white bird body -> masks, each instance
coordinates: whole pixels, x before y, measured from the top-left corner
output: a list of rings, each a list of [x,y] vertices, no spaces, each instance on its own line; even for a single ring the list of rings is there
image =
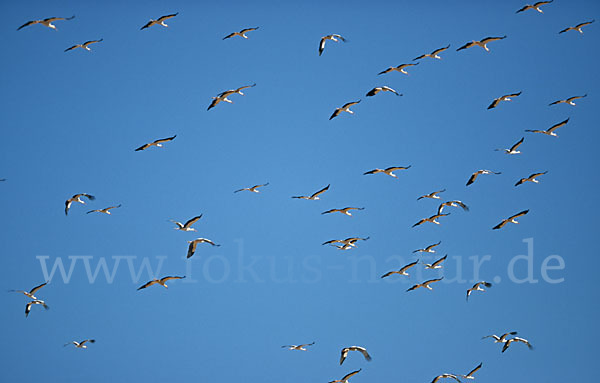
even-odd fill
[[[87,349],[87,347],[86,343],[95,343],[95,340],[93,339],[87,339],[80,342],[75,341],[71,341],[71,342],[64,345],[64,347],[65,347],[72,344],[73,345],[77,348],[83,349]]]

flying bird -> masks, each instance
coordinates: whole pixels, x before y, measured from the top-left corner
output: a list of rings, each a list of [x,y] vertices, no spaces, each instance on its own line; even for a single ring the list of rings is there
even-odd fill
[[[500,172],[496,172],[489,170],[479,170],[472,174],[468,181],[467,180],[466,186],[468,186],[475,182],[475,181],[479,175],[484,174],[495,174],[497,175],[502,173]]]
[[[477,366],[471,371],[466,375],[461,375],[462,378],[469,379],[474,379],[473,374],[478,371],[482,367],[482,363],[481,363]]]
[[[381,169],[377,168],[363,173],[363,175],[367,175],[380,173],[384,173],[392,177],[397,178],[398,178],[393,172],[393,171],[400,170],[405,170],[409,169],[411,166],[412,165],[406,166],[389,167],[385,169]]]
[[[68,18],[57,17],[53,17],[40,20],[33,20],[26,23],[20,26],[20,27],[16,29],[19,30],[25,27],[36,24],[40,24],[55,30],[57,30],[56,26],[51,22],[62,20],[72,20],[76,16],[72,16]]]
[[[573,106],[577,105],[573,102],[574,100],[582,98],[587,97],[587,94],[582,95],[584,96],[575,96],[562,100],[558,100],[551,103],[548,105],[550,106],[558,104],[563,103]]]
[[[439,381],[438,380],[442,379],[449,378],[453,379],[460,383],[462,383],[461,382],[457,376],[453,374],[445,373],[440,375],[439,375],[434,378],[431,383],[435,383]]]
[[[554,133],[554,131],[561,127],[565,125],[569,122],[570,118],[567,118],[567,119],[554,125],[548,129],[546,130],[525,130],[526,132],[539,133],[551,136],[558,137],[556,133]]]
[[[256,86],[256,82],[255,84],[239,87],[241,88],[233,89],[222,92],[215,97],[212,97],[213,100],[209,106],[207,110],[210,110],[222,101],[233,104],[232,103],[234,102],[227,98],[227,97],[234,94],[239,94],[243,96],[245,94],[241,91],[244,89],[250,88]]]
[[[292,196],[291,198],[301,199],[312,200],[320,200],[319,195],[323,193],[329,189],[330,185],[327,185],[327,186],[321,189],[310,196]]]
[[[342,365],[348,355],[349,351],[357,351],[361,353],[367,361],[371,361],[371,357],[367,351],[366,348],[359,346],[349,346],[351,347],[346,347],[341,350],[340,365]]]
[[[504,95],[493,100],[493,102],[488,106],[487,110],[497,107],[498,104],[503,101],[512,101],[512,98],[519,96],[523,92],[519,91],[521,92]]]
[[[98,39],[100,40],[96,40],[88,41],[82,44],[78,44],[74,45],[69,48],[65,49],[64,53],[65,52],[78,48],[82,48],[88,51],[92,51],[91,50],[89,47],[89,45],[103,41],[103,39]]]
[[[354,371],[344,376],[342,379],[338,380],[334,380],[328,383],[348,383],[350,377],[354,376],[355,375],[361,371],[363,369],[359,369],[359,370]]]
[[[248,191],[256,193],[259,193],[260,191],[256,189],[269,185],[269,183],[267,183],[265,184],[255,185],[249,188],[244,188],[234,191],[234,193],[237,193],[243,191]]]
[[[174,17],[178,15],[178,11],[177,13],[163,16],[159,18],[156,20],[152,19],[139,30],[142,30],[158,24],[164,27],[168,27],[168,25],[164,21],[168,19]]]
[[[139,290],[144,289],[150,286],[155,284],[159,284],[166,288],[168,288],[168,287],[165,282],[169,280],[183,279],[186,276],[167,276],[160,279],[154,279],[141,286],[136,290]]]
[[[187,254],[187,258],[189,258],[193,256],[196,250],[197,245],[201,243],[207,243],[213,246],[218,247],[221,245],[216,244],[212,241],[208,239],[204,238],[199,238],[192,241],[188,241],[189,245]]]
[[[374,96],[378,93],[382,91],[386,91],[394,93],[397,96],[403,96],[403,94],[400,94],[398,93],[393,89],[387,86],[383,86],[379,87],[376,87],[369,91],[366,95],[366,97],[369,97]]]
[[[339,209],[331,209],[320,214],[327,214],[337,212],[339,212],[348,216],[352,216],[352,213],[351,215],[350,210],[364,210],[364,208],[352,207],[345,207],[347,208]]]
[[[34,305],[38,304],[41,305],[47,310],[49,309],[49,307],[44,301],[37,299],[35,299],[26,304],[25,313],[26,318],[28,316],[31,309],[31,306]]]
[[[354,114],[355,113],[351,110],[349,108],[361,102],[360,98],[358,101],[349,102],[345,104],[341,107],[336,109],[330,117],[329,120],[331,120],[339,115],[343,112],[348,112],[346,113]]]
[[[307,351],[308,350],[304,347],[310,346],[315,344],[315,342],[313,342],[308,344],[294,345],[285,345],[280,347],[282,348],[286,348],[289,350]]]
[[[426,253],[435,253],[435,249],[434,251],[433,248],[441,244],[441,241],[437,242],[439,243],[432,244],[426,247],[426,248],[414,250],[413,253],[421,252],[421,253],[425,252]]]
[[[554,1],[552,0],[548,1],[543,1],[537,2],[532,5],[527,4],[517,11],[515,12],[518,13],[523,12],[532,9],[534,9],[540,13],[544,13],[543,12],[540,7],[543,5],[552,3]]]
[[[516,224],[520,223],[516,221],[516,218],[518,218],[525,215],[530,211],[528,210],[524,210],[504,220],[494,227],[493,226],[493,230],[500,229],[510,222]]]
[[[243,39],[248,39],[248,36],[246,36],[246,33],[259,29],[259,27],[255,27],[251,28],[245,28],[238,32],[233,32],[223,38],[223,40],[225,40],[231,38],[235,36],[239,36],[245,38]]]
[[[460,207],[465,211],[469,211],[469,207],[465,204],[462,202],[458,200],[454,200],[450,201],[446,201],[439,205],[438,210],[438,214],[442,214],[443,208],[447,206],[452,207]]]
[[[573,27],[569,27],[564,29],[559,32],[559,34],[570,31],[571,30],[576,30],[583,34],[582,26],[583,27],[593,23],[596,20],[592,20],[590,21],[581,23]]]
[[[121,207],[121,204],[115,206],[111,206],[103,209],[97,209],[89,211],[85,214],[95,213],[94,212],[104,213],[110,215],[111,215],[111,212],[109,210]]]
[[[493,287],[492,286],[492,284],[488,282],[482,281],[480,281],[473,285],[473,287],[467,290],[466,297],[467,302],[469,297],[473,291],[481,291],[483,292],[487,291],[480,286],[483,286],[487,288]]]
[[[29,291],[19,290],[9,290],[9,292],[14,292],[21,293],[25,295],[33,300],[37,300],[36,296],[34,294],[40,289],[46,285],[47,285],[48,281],[44,283],[39,285],[33,288]]]
[[[72,344],[73,345],[77,348],[86,349],[87,347],[88,346],[84,343],[95,343],[95,340],[93,339],[87,339],[80,342],[74,341],[72,341],[68,343],[63,346],[64,347],[68,346]]]
[[[524,137],[523,137],[509,149],[494,149],[497,151],[503,151],[507,154],[512,155],[516,154],[520,154],[521,152],[516,149],[523,143],[524,139]]]
[[[451,46],[449,44],[448,46],[440,48],[435,50],[429,54],[424,54],[412,60],[414,61],[419,60],[427,57],[435,59],[441,59],[440,55],[438,54],[446,50]]]
[[[524,182],[528,182],[539,183],[539,182],[536,178],[542,175],[548,174],[547,173],[547,171],[544,172],[536,173],[531,174],[529,177],[525,178],[521,178],[515,185],[516,186],[518,186],[524,183]]]
[[[388,73],[393,71],[397,71],[402,73],[408,75],[408,71],[407,73],[404,68],[410,67],[411,66],[415,66],[419,64],[418,62],[416,63],[411,63],[398,65],[397,67],[390,67],[383,71],[377,74],[379,75]]]
[[[321,56],[324,50],[326,41],[329,40],[336,42],[340,41],[345,42],[347,42],[345,38],[338,34],[333,34],[322,37],[319,44],[319,56]]]
[[[79,193],[81,194],[77,194],[65,201],[65,215],[68,215],[68,212],[73,202],[77,202],[82,204],[86,204],[85,203],[81,198],[81,197],[85,197],[89,199],[90,200],[95,200],[95,196],[83,193]]]
[[[424,195],[423,195],[416,199],[419,200],[420,200],[424,198],[436,199],[440,199],[441,197],[436,194],[438,194],[446,191],[446,189],[441,189],[443,190],[435,191],[434,192]]]
[[[381,278],[385,278],[394,274],[397,274],[405,276],[409,276],[409,275],[406,271],[410,268],[414,266],[419,263],[419,260],[418,260],[406,265],[399,270],[395,271],[390,271],[385,274],[381,276]]]
[[[436,279],[432,279],[424,282],[420,284],[416,284],[414,285],[410,288],[406,290],[407,292],[420,288],[425,288],[429,290],[434,290],[432,289],[434,288],[430,287],[430,284],[443,280],[443,277]]]
[[[351,237],[343,240],[330,240],[323,243],[321,244],[324,245],[337,243],[341,243],[345,245],[352,246],[356,247],[355,243],[360,240],[365,241],[369,239],[369,237],[362,238],[356,237]]]
[[[183,223],[177,221],[171,220],[169,220],[177,225],[178,226],[173,229],[184,231],[196,231],[196,229],[192,228],[191,225],[192,225],[199,220],[202,216],[202,214],[198,215],[200,216],[196,216],[190,219],[184,224],[181,224]]]
[[[488,37],[483,39],[479,41],[474,40],[471,42],[467,43],[456,50],[458,51],[476,46],[480,46],[488,52],[490,51],[488,47],[487,46],[488,43],[495,41],[501,40],[506,38],[508,36],[504,35],[506,36],[498,37]]]
[[[159,147],[163,147],[163,145],[162,144],[173,140],[177,137],[176,136],[175,134],[174,136],[157,140],[153,142],[145,144],[134,150],[136,151],[140,151],[145,150],[153,146]]]
[[[515,337],[510,339],[509,339],[504,342],[504,345],[502,349],[502,352],[505,352],[513,342],[520,342],[526,344],[530,350],[534,348],[533,347],[528,340],[519,337]]]
[[[430,222],[439,225],[440,223],[436,220],[441,217],[450,215],[450,213],[446,213],[448,214],[436,214],[432,216],[427,218],[423,218],[412,226],[413,228],[422,224],[426,222]]]
[[[445,255],[445,256],[439,259],[432,264],[422,263],[425,265],[425,269],[440,269],[442,268],[441,263],[445,261],[447,259],[447,255]]]
[[[500,336],[493,334],[482,337],[482,339],[491,338],[495,339],[494,340],[494,343],[504,343],[506,342],[506,338],[510,335],[515,335],[518,333],[515,331],[511,331],[513,332],[508,332],[503,334]]]

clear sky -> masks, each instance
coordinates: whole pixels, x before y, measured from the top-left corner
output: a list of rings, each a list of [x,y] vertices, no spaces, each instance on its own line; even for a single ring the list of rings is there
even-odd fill
[[[26,319],[24,294],[1,293],[1,382],[78,381],[328,382],[362,367],[352,382],[429,382],[442,372],[464,374],[483,361],[476,382],[579,381],[595,377],[598,305],[595,207],[598,187],[598,23],[559,35],[561,29],[599,17],[599,2],[557,0],[537,11],[514,14],[523,1],[461,1],[279,2],[35,1],[1,3],[3,56],[0,62],[2,146],[0,157],[2,228],[1,289],[29,289],[45,281],[58,261],[66,268],[64,278],[58,268],[37,295],[51,307],[47,312],[37,305]],[[471,209],[448,208],[439,225],[410,226],[435,212],[439,201],[416,197],[442,188],[442,200],[460,199]],[[406,75],[396,72],[378,76],[378,72],[450,44],[440,60],[424,59]],[[518,343],[502,354],[501,346],[481,336],[514,330],[532,342],[534,351]],[[417,259],[429,262],[447,254],[448,258],[440,272],[415,266],[408,276],[379,277]],[[371,237],[348,252],[321,245],[323,241],[354,236]],[[256,83],[254,87],[207,112],[212,97],[225,90]],[[357,353],[339,366],[339,349],[352,345],[366,346],[374,359],[368,363]],[[474,39],[505,35],[506,39],[491,43],[489,53],[478,47],[456,52],[457,48]],[[72,21],[56,21],[57,32],[38,24],[15,31],[28,20],[75,15]],[[156,275],[187,275],[186,279],[135,291]],[[74,205],[66,218],[63,201],[77,193],[91,193],[97,200]],[[201,213],[195,233],[175,231],[169,219],[184,221]],[[199,245],[196,254],[186,263],[187,241],[201,236],[222,246]],[[411,165],[395,179],[384,174],[362,175],[370,169]],[[523,132],[527,129],[545,129],[567,118],[571,120],[552,137]],[[336,32],[347,38],[347,43],[327,42],[323,56],[317,55],[320,37]],[[412,284],[443,275],[446,279],[429,290],[406,291]],[[522,95],[491,110],[485,109],[495,97],[522,90]],[[465,301],[465,291],[480,279],[495,284]],[[177,12],[167,25],[139,30],[149,19]],[[504,218],[528,208],[529,214],[499,230],[490,229]],[[177,134],[163,147],[134,152],[142,144]],[[362,102],[335,119],[327,120],[336,107],[362,98]],[[330,183],[330,189],[317,201],[290,199],[294,195],[309,195]],[[464,183],[478,169],[493,169],[502,175],[484,175],[468,188]],[[514,185],[521,177],[548,170],[538,184]],[[383,84],[398,90],[402,98],[387,92],[366,98],[367,91]],[[520,154],[511,156],[493,150],[508,147],[525,136]],[[319,213],[348,206],[365,207],[351,216]],[[96,338],[86,351],[63,346],[68,341]],[[62,51],[74,44],[102,38],[91,50]],[[317,342],[308,352],[286,351],[281,345]],[[554,100],[585,94],[575,105],[547,106]],[[440,241],[436,254],[421,256],[411,251]],[[245,38],[221,39],[247,27],[260,27]],[[258,194],[233,190],[269,182]],[[122,203],[109,215],[85,212]],[[106,261],[108,276],[96,266]]]

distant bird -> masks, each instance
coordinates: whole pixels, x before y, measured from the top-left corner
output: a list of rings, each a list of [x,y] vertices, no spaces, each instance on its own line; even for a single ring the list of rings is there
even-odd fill
[[[193,256],[196,250],[197,245],[201,243],[207,243],[215,247],[219,247],[221,245],[216,244],[212,241],[208,239],[204,238],[199,238],[192,241],[188,241],[189,245],[187,254],[187,258],[189,258]]]
[[[512,98],[519,96],[523,92],[519,91],[521,92],[504,95],[498,98],[494,99],[492,103],[488,106],[487,110],[497,107],[498,104],[503,101],[512,101]]]
[[[582,95],[584,96],[575,96],[562,100],[558,100],[551,103],[548,105],[550,106],[558,104],[563,103],[573,106],[577,105],[573,102],[574,100],[582,98],[587,97],[587,94]]]
[[[530,350],[534,348],[533,347],[528,340],[519,337],[516,337],[509,339],[505,342],[504,341],[504,345],[502,349],[502,352],[505,352],[513,342],[520,342],[526,344]]]
[[[507,154],[512,155],[516,154],[520,154],[521,152],[516,149],[523,143],[524,139],[524,137],[523,137],[509,149],[494,149],[497,151],[503,151]]]
[[[73,202],[77,202],[82,204],[86,204],[85,203],[81,198],[81,197],[85,197],[89,199],[90,200],[95,200],[95,196],[84,193],[79,193],[81,194],[77,194],[65,201],[65,215],[68,215],[68,212]]]
[[[169,280],[183,279],[186,276],[167,276],[160,279],[154,279],[141,286],[136,290],[139,290],[144,289],[150,286],[155,284],[159,284],[166,288],[168,288],[168,287],[165,282]]]
[[[304,347],[310,346],[315,344],[315,342],[313,342],[308,344],[294,345],[285,345],[280,347],[282,348],[286,348],[289,350],[307,351],[308,350]]]
[[[438,206],[438,214],[442,214],[443,208],[447,206],[452,207],[460,207],[465,211],[469,211],[469,207],[465,204],[462,202],[458,200],[451,200],[453,201],[448,201],[444,202]]]
[[[330,185],[327,185],[327,186],[321,189],[310,196],[292,196],[291,198],[299,199],[314,200],[320,200],[319,195],[323,193],[329,189]]]
[[[366,95],[366,97],[369,97],[374,96],[378,93],[382,91],[388,91],[395,94],[397,96],[403,96],[403,94],[400,94],[398,93],[393,89],[387,86],[382,86],[380,87],[376,87],[370,90]]]
[[[248,191],[256,193],[259,193],[259,190],[257,190],[258,188],[263,187],[269,185],[269,183],[267,183],[265,184],[255,185],[249,188],[244,188],[234,191],[234,193],[237,193],[243,191]]]
[[[462,378],[469,379],[474,379],[473,374],[478,371],[482,367],[482,363],[481,363],[477,366],[471,371],[466,375],[461,375]]]
[[[539,182],[536,178],[542,175],[548,174],[547,173],[547,171],[544,172],[536,173],[531,174],[529,177],[525,178],[521,178],[515,185],[516,186],[518,186],[524,183],[524,182],[528,182],[539,183]]]
[[[171,220],[169,220],[177,225],[178,226],[173,229],[184,231],[196,231],[196,229],[192,228],[191,225],[192,225],[199,220],[202,216],[202,214],[198,215],[200,216],[196,216],[190,219],[184,224],[181,224],[183,223],[177,221]]]
[[[19,30],[25,27],[36,24],[40,24],[55,30],[57,30],[56,26],[51,22],[62,20],[72,20],[76,16],[72,16],[68,18],[57,17],[53,17],[40,20],[36,20],[30,21],[20,26],[20,27],[16,29]]]
[[[87,214],[95,212],[104,213],[110,215],[111,215],[111,212],[109,210],[121,207],[121,204],[115,206],[111,206],[103,209],[97,209],[89,211],[85,214]]]
[[[485,292],[485,291],[481,286],[488,288],[492,287],[492,284],[488,282],[482,281],[480,281],[473,285],[473,287],[467,290],[466,297],[467,302],[469,297],[473,291],[480,291]]]
[[[351,110],[349,108],[361,102],[360,98],[358,101],[349,102],[345,104],[341,107],[336,109],[330,117],[329,120],[331,120],[339,115],[343,112],[348,112],[346,113],[354,114],[355,113]]]
[[[581,23],[573,27],[569,27],[564,29],[559,32],[559,34],[570,31],[571,30],[576,30],[583,34],[582,26],[583,27],[593,23],[596,20],[592,20],[590,21]]]
[[[157,140],[153,142],[145,144],[134,150],[136,151],[140,151],[145,150],[153,146],[160,147],[164,146],[162,144],[173,140],[177,137],[176,136],[175,134],[174,136]]]
[[[431,383],[435,383],[439,381],[438,380],[446,378],[450,378],[455,380],[460,383],[462,383],[461,382],[457,376],[453,374],[445,373],[440,375],[439,375],[434,378]]]
[[[31,309],[31,306],[34,305],[38,304],[41,305],[47,310],[49,309],[49,307],[44,301],[37,299],[35,299],[26,304],[25,313],[26,318],[28,316]]]
[[[501,335],[500,336],[493,334],[482,337],[482,339],[491,338],[495,339],[494,340],[494,343],[504,343],[506,342],[506,338],[510,335],[515,335],[518,333],[515,331],[511,331],[513,332],[508,332]]]
[[[40,289],[46,285],[47,285],[48,281],[44,283],[39,285],[33,288],[28,292],[29,291],[19,290],[9,290],[9,292],[14,292],[21,293],[25,295],[33,300],[37,300],[36,296],[34,294]]]
[[[352,207],[345,207],[347,208],[339,209],[331,209],[320,214],[327,214],[337,212],[339,212],[348,216],[352,216],[352,213],[351,215],[350,210],[364,210],[364,208]]]
[[[436,247],[441,244],[441,241],[437,242],[439,243],[432,244],[426,247],[426,248],[414,250],[413,253],[421,252],[422,253],[435,253],[435,249],[434,251],[433,248]]]
[[[330,240],[323,243],[321,244],[324,245],[338,243],[342,243],[342,244],[356,247],[355,243],[360,240],[365,241],[369,239],[369,237],[362,238],[358,237],[350,237],[343,240]]]
[[[443,190],[435,191],[434,192],[424,195],[423,195],[417,198],[417,200],[420,200],[424,198],[436,199],[440,199],[441,197],[436,194],[438,194],[446,191],[446,189],[441,189]]]
[[[492,228],[495,229],[500,229],[510,222],[516,224],[520,223],[516,221],[516,218],[518,218],[525,215],[530,211],[528,210],[524,210],[506,219],[502,220],[502,222]]]
[[[435,59],[441,59],[440,55],[438,54],[446,50],[451,46],[449,44],[448,46],[440,48],[435,50],[429,54],[424,54],[412,60],[414,61],[419,60],[427,57]]]
[[[433,263],[432,264],[422,263],[425,265],[425,269],[440,269],[442,268],[441,263],[445,261],[447,259],[447,255],[444,256]]]
[[[252,28],[245,28],[238,32],[235,32],[231,33],[223,38],[223,40],[231,38],[235,36],[239,36],[245,38],[243,39],[248,39],[248,36],[246,36],[246,33],[259,29],[259,27],[256,27]]]
[[[367,175],[380,173],[384,173],[392,177],[397,178],[398,178],[393,172],[393,171],[400,170],[406,170],[408,169],[412,166],[410,165],[406,166],[403,166],[389,167],[385,169],[381,169],[377,168],[363,173],[363,175]]]
[[[569,122],[570,118],[567,118],[567,119],[561,122],[554,125],[548,129],[546,130],[525,130],[526,132],[539,133],[551,136],[558,137],[556,133],[554,133],[555,130],[565,125]]]
[[[446,213],[448,214],[436,214],[432,216],[427,218],[423,218],[412,226],[413,227],[419,226],[420,225],[426,222],[430,222],[439,225],[440,223],[436,220],[441,217],[450,215],[450,213]]]
[[[371,357],[367,351],[366,348],[359,346],[349,346],[351,347],[346,347],[341,350],[340,363],[340,365],[342,365],[348,355],[349,351],[356,351],[360,352],[367,361],[371,361]]]
[[[359,369],[359,370],[354,371],[344,376],[342,379],[338,380],[334,380],[328,383],[347,383],[349,382],[349,378],[355,375],[361,371],[363,369]]]
[[[377,74],[379,75],[388,73],[393,71],[397,71],[402,73],[408,75],[408,71],[407,73],[404,68],[410,67],[411,66],[415,66],[419,64],[418,62],[416,63],[414,63],[402,64],[395,67],[390,67],[383,71]]]
[[[74,341],[68,343],[63,346],[64,347],[71,345],[73,345],[77,348],[86,349],[87,347],[88,346],[84,344],[87,343],[95,343],[95,340],[93,339],[87,339],[80,342]]]
[[[152,19],[146,24],[142,27],[141,26],[141,30],[145,29],[158,24],[164,27],[168,27],[168,25],[164,21],[168,19],[174,17],[178,15],[178,11],[177,13],[163,16],[159,18],[156,20]]]
[[[244,89],[250,88],[256,86],[256,82],[254,84],[246,86],[243,86],[239,88],[235,89],[233,89],[222,92],[215,97],[213,97],[213,100],[209,106],[207,110],[210,110],[222,101],[229,103],[233,103],[233,101],[229,100],[227,97],[231,95],[236,94],[244,95],[244,93],[240,91]]]
[[[467,43],[456,50],[458,51],[476,46],[482,47],[484,49],[489,52],[490,51],[488,47],[487,46],[488,43],[501,40],[506,38],[508,36],[504,35],[506,36],[498,37],[488,37],[483,39],[479,41],[474,40],[471,42]]]
[[[381,278],[385,278],[394,274],[397,274],[405,276],[409,276],[409,275],[406,271],[410,268],[418,264],[420,260],[416,260],[418,261],[415,261],[406,265],[399,270],[395,271],[390,271],[385,274],[381,276]]]
[[[89,45],[103,41],[103,39],[98,39],[100,40],[96,40],[88,41],[82,44],[78,44],[74,45],[69,48],[65,49],[64,53],[65,52],[78,48],[82,48],[88,51],[92,51],[91,50],[89,47]]]
[[[443,280],[443,277],[440,277],[442,278],[428,280],[422,283],[413,285],[412,287],[406,290],[407,292],[412,291],[419,288],[425,288],[429,290],[433,290],[434,289],[430,287],[430,284]]]
[[[345,38],[338,34],[333,34],[322,37],[319,44],[319,56],[321,56],[324,50],[326,41],[329,40],[336,42],[340,41],[345,42],[347,42]]]
[[[340,245],[332,243],[331,246],[335,247],[339,250],[350,250],[356,247],[352,244],[342,244]]]
[[[544,1],[536,2],[535,4],[531,5],[528,4],[523,7],[517,11],[515,12],[518,13],[523,12],[528,10],[530,9],[534,9],[540,13],[544,13],[543,12],[540,7],[543,5],[552,3],[554,1],[552,0],[548,1]]]
[[[466,186],[468,186],[475,182],[475,181],[479,175],[484,174],[494,174],[498,175],[502,173],[500,172],[496,172],[489,170],[480,170],[472,174],[468,181],[467,180]]]

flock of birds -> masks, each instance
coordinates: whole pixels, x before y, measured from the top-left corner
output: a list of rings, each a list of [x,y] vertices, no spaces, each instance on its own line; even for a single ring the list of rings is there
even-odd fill
[[[465,211],[469,211],[469,207],[460,200],[449,200],[440,203],[435,213],[416,222],[412,227],[416,227],[429,223],[440,225],[440,218],[448,217],[451,213],[444,213],[445,208],[458,207]],[[417,57],[412,62],[389,67],[378,74],[382,75],[397,72],[408,75],[407,68],[419,65],[419,61],[428,58],[441,60],[441,54],[451,47],[448,45]],[[447,255],[431,263],[425,263],[418,259],[397,270],[391,270],[382,275],[382,279],[394,276],[403,277],[411,275],[406,271],[421,264],[427,270],[437,270],[442,268]],[[501,352],[505,352],[512,344],[522,343],[532,349],[529,340],[516,336],[518,332],[512,331],[499,335],[492,334],[482,338],[491,338],[502,345]],[[24,295],[29,299],[25,307],[25,317],[29,315],[32,307],[38,305],[48,309],[46,302],[36,296],[41,289],[49,283],[45,282],[29,290],[10,290]],[[234,103],[228,98],[236,94],[244,96],[243,90],[257,86],[252,84],[221,92],[213,98],[207,110],[210,110],[222,102]],[[356,248],[359,241],[365,241],[370,238],[351,237],[344,239],[332,239],[321,244],[333,246],[340,250],[350,250]],[[480,47],[489,53],[488,44],[506,39],[507,35],[470,41],[455,50],[460,51],[474,47]],[[433,378],[432,383],[445,379],[453,379],[460,383],[462,379],[473,380],[477,371],[483,367],[481,363],[465,375],[460,374],[444,373]],[[397,172],[410,170],[411,165],[371,169],[363,175],[383,174],[398,179]],[[72,196],[65,201],[65,215],[68,215],[74,203],[83,204],[96,199],[92,194],[80,193]],[[56,17],[30,21],[20,26],[17,30],[37,24],[56,30],[54,22],[72,20],[75,16],[66,18]],[[221,246],[206,238],[198,238],[188,242],[187,258],[193,257],[199,245]],[[372,359],[366,348],[359,346],[352,346],[341,349],[340,365],[342,365],[350,352],[355,351],[361,353],[367,362]],[[184,279],[186,276],[166,276],[148,281],[136,290],[142,290],[157,284],[167,288],[167,281]],[[174,229],[186,232],[197,232],[192,226],[202,218],[201,214],[191,218],[184,223],[172,220],[175,225]],[[327,42],[347,42],[346,38],[339,34],[331,34],[321,38],[318,47],[319,56],[323,54]],[[168,27],[165,21],[176,17],[178,12],[149,20],[140,30],[157,26]],[[521,95],[521,90],[495,98],[487,108],[491,110],[498,107],[501,103],[511,101]],[[542,134],[557,138],[556,130],[564,126],[569,122],[568,118],[544,130],[526,130],[526,132]],[[517,218],[527,215],[530,210],[523,210],[504,219],[491,229],[501,229],[510,223],[518,224]],[[432,285],[443,280],[443,277],[433,278],[415,284],[405,291],[409,292],[419,289],[433,290]],[[176,135],[140,145],[135,151],[142,151],[155,147],[159,148],[176,138]],[[364,211],[364,207],[333,208],[322,212],[323,215],[337,213],[352,217],[352,212]],[[466,291],[466,300],[475,292],[483,292],[492,287],[492,283],[485,281],[479,281]],[[355,113],[349,108],[360,104],[360,100],[349,102],[334,110],[329,119],[333,119],[345,112],[349,114]],[[309,195],[297,195],[290,198],[316,201],[332,186],[328,185]],[[524,136],[509,148],[495,149],[510,155],[516,155],[522,153],[519,149],[524,142]],[[238,37],[248,39],[248,33],[258,30],[258,26],[227,34],[222,40]],[[388,86],[381,86],[371,89],[365,97],[372,97],[381,92],[389,92],[399,96],[403,95]],[[517,13],[533,10],[543,14],[542,6],[550,4],[553,0],[523,6]],[[480,175],[502,174],[495,171],[483,169],[475,172],[469,177],[466,186],[472,185]],[[515,187],[527,182],[538,183],[537,178],[549,172],[541,171],[520,179],[515,183]],[[103,38],[74,45],[64,50],[66,52],[81,48],[91,52],[90,45],[102,42]],[[575,106],[574,101],[588,96],[585,94],[551,102],[550,106],[560,104]],[[433,254],[442,242],[441,241],[413,251],[417,254]],[[442,189],[419,196],[416,201],[426,199],[439,200],[446,189]],[[263,183],[233,191],[233,193],[245,192],[260,193],[260,188],[268,187],[269,183]],[[86,349],[89,344],[95,343],[94,338],[69,342],[65,346],[72,345],[80,349]],[[315,342],[297,345],[285,345],[281,347],[295,351],[307,351]],[[562,30],[558,33],[573,31],[583,33],[582,28],[595,21],[591,20]],[[333,380],[329,383],[348,383],[349,379],[361,372],[362,368],[351,372],[339,379]],[[87,213],[100,213],[111,215],[111,210],[120,208],[121,204],[88,211]]]

